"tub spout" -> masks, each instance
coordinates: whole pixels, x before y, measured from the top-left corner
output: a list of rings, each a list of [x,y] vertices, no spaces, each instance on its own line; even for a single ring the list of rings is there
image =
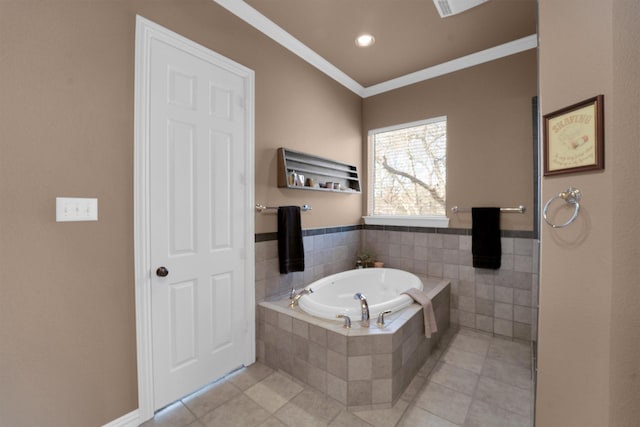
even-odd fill
[[[298,305],[299,300],[302,296],[313,293],[313,290],[310,288],[306,288],[301,290],[296,294],[294,292],[294,296],[290,298],[291,300],[289,304],[290,307],[294,307]]]
[[[359,300],[360,300],[361,310],[361,322],[360,322],[362,327],[369,327],[369,320],[370,316],[369,309],[366,297],[361,292],[360,294],[359,292],[354,295],[354,299]]]

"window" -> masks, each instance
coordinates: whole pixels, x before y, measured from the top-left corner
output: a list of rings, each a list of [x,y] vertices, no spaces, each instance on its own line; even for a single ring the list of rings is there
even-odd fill
[[[370,224],[430,226],[435,227],[445,227],[449,225],[446,216],[446,147],[447,136],[446,127],[447,121],[445,116],[436,118],[369,131],[369,216],[365,217],[365,223]]]

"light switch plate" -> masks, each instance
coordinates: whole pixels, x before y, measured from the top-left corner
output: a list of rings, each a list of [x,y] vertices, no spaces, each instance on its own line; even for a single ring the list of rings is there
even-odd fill
[[[56,197],[56,222],[89,221],[98,221],[98,198],[78,198]]]

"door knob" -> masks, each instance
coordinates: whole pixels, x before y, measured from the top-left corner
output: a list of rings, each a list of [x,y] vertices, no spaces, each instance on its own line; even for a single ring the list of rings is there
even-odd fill
[[[169,270],[166,267],[162,266],[156,270],[156,272],[157,276],[161,277],[165,277],[169,274]]]

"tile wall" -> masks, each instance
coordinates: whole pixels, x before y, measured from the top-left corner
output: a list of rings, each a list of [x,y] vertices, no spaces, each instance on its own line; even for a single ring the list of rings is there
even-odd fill
[[[502,267],[498,270],[475,269],[472,265],[470,230],[460,229],[417,229],[398,227],[370,227],[352,226],[310,230],[304,230],[305,259],[306,269],[303,273],[279,274],[276,233],[259,234],[256,239],[256,302],[287,295],[292,286],[299,288],[327,275],[354,268],[356,255],[359,249],[365,247],[374,251],[386,267],[398,268],[418,274],[447,279],[451,282],[451,322],[457,324],[506,337],[520,339],[528,341],[536,337],[538,295],[539,243],[526,232],[503,232],[502,245]]]
[[[538,266],[539,261],[537,241],[531,238],[517,237],[502,237],[502,255],[501,268],[497,270],[477,269],[472,266],[471,237],[468,230],[459,230],[460,234],[449,234],[459,231],[449,229],[445,233],[370,229],[365,229],[362,245],[376,252],[377,258],[385,262],[385,267],[398,268],[419,274],[448,279],[452,286],[451,322],[457,324],[511,338],[515,338],[530,341],[535,335],[535,314],[533,308],[537,306]]]
[[[292,286],[298,289],[326,276],[354,268],[357,252],[361,247],[363,230],[357,226],[303,230],[303,241],[305,252],[305,271],[286,274],[280,274],[278,258],[277,233],[268,233],[257,236],[255,245],[256,259],[255,279],[256,298],[257,302],[287,295]]]

